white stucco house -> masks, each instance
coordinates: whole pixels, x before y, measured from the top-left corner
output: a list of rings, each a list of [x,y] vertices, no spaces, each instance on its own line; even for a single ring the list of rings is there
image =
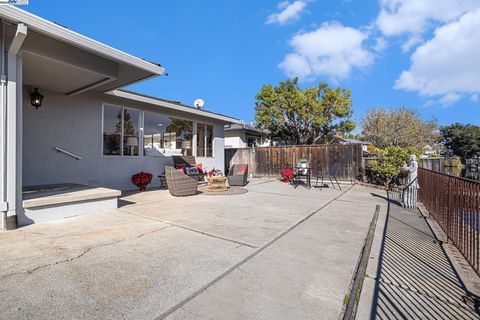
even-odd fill
[[[0,98],[1,107],[0,118],[0,212],[0,230],[16,224],[27,224],[25,195],[22,191],[31,186],[70,183],[123,190],[136,188],[130,182],[131,175],[141,171],[149,172],[156,176],[162,173],[165,165],[172,164],[172,154],[195,155],[196,161],[207,167],[224,168],[224,125],[241,124],[238,119],[198,109],[180,103],[143,95],[122,89],[122,87],[162,75],[164,70],[160,65],[137,58],[10,5],[1,5],[0,10],[1,69]],[[32,98],[39,99],[33,93],[36,89],[44,97],[41,106],[37,108],[32,105]],[[43,201],[42,210],[56,203]],[[153,185],[160,183],[154,178]]]
[[[364,152],[368,152],[368,146],[372,144],[371,143],[366,141],[359,140],[351,138],[349,138],[337,137],[335,140],[336,143],[345,144],[343,145],[350,144],[358,144],[362,145],[362,151]]]
[[[238,124],[231,124],[225,125],[225,148],[239,148],[256,147],[271,146],[271,141],[268,132],[258,129],[253,123],[249,124],[242,123]]]

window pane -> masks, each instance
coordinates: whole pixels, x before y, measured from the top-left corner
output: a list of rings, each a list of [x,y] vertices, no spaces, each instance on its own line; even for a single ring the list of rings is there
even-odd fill
[[[156,113],[148,112],[144,112],[144,155],[149,156],[168,156],[165,151],[164,138],[165,129],[171,122],[170,118],[166,116]]]
[[[207,125],[206,127],[207,131],[206,136],[207,140],[206,149],[206,156],[209,157],[213,157],[213,126],[211,125]]]
[[[251,136],[247,136],[247,146],[250,147],[255,147],[260,145],[260,137]]]
[[[103,155],[120,155],[121,143],[122,113],[122,108],[120,107],[104,105],[103,131]]]
[[[183,155],[192,155],[192,139],[193,137],[192,122],[188,121],[171,118],[161,114],[149,112],[144,112],[144,154],[148,156],[160,156]]]
[[[197,126],[197,156],[200,157],[204,157],[205,155],[205,125],[200,123],[198,123]]]
[[[123,144],[124,146],[123,155],[128,156],[138,156],[139,144],[139,124],[140,112],[136,110],[128,109],[124,108],[124,117],[123,121],[124,125],[124,133]]]
[[[171,123],[166,129],[164,141],[165,145],[169,145],[180,151],[181,154],[185,156],[189,156],[193,155],[192,151],[193,139],[193,123],[190,121],[171,118]]]

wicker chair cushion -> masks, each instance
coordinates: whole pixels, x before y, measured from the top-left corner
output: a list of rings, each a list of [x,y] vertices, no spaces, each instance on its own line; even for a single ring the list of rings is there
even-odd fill
[[[201,173],[203,173],[202,163],[198,163],[200,164],[191,164],[191,167],[195,167],[198,168],[198,172]]]
[[[181,172],[186,173],[186,165],[184,164],[178,164],[174,167],[177,169],[179,169],[179,172],[181,169]]]
[[[187,175],[192,174],[197,174],[199,173],[199,169],[196,167],[187,167],[186,169],[185,167],[186,173]]]
[[[243,165],[238,165],[240,166],[235,166],[234,176],[235,175],[240,176],[244,174],[244,173],[247,169],[247,167]]]

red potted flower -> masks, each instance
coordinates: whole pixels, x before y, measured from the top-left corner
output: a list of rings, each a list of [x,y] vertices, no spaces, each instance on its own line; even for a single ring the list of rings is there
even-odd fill
[[[144,172],[139,172],[141,173],[134,174],[131,178],[131,182],[135,185],[141,190],[139,191],[145,191],[147,188],[148,184],[150,184],[152,180],[153,176],[152,174]]]

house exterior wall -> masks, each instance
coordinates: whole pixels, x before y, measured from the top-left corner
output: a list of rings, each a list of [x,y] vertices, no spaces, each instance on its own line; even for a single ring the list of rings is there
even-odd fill
[[[263,147],[270,146],[270,139],[267,135],[263,134],[255,135],[247,133],[247,131],[243,129],[237,130],[229,130],[225,131],[225,148],[244,148],[248,147],[248,137],[254,136],[259,138],[257,147]]]
[[[224,123],[219,123],[207,118],[165,111],[161,107],[142,104],[98,93],[92,93],[69,97],[62,94],[41,91],[45,96],[43,106],[37,110],[30,105],[28,95],[31,89],[25,88],[24,93],[23,116],[23,186],[63,183],[76,183],[95,186],[101,186],[125,190],[136,188],[130,183],[130,177],[137,172],[143,171],[152,173],[154,177],[151,186],[159,186],[157,175],[162,173],[165,165],[173,165],[172,157],[130,156],[103,156],[102,107],[104,102],[141,110],[159,112],[166,115],[183,118],[194,121],[194,134],[197,121],[214,125],[214,157],[210,158],[197,157],[197,163],[202,163],[204,167],[224,169]],[[81,157],[81,160],[76,160],[68,155],[55,151],[56,146]]]
[[[243,148],[247,147],[247,143],[245,130],[229,130],[225,131],[225,146],[228,148]]]

